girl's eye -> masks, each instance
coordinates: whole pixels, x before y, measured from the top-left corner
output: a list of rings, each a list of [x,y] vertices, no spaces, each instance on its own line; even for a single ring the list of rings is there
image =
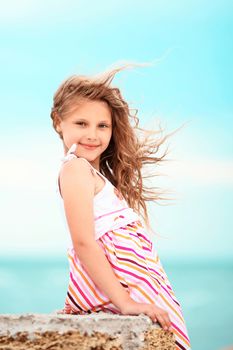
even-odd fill
[[[101,127],[106,128],[108,127],[108,125],[102,124],[101,124],[100,127],[103,128]]]
[[[86,124],[87,123],[83,122],[79,121],[81,122],[79,122],[74,123],[81,126],[85,126]],[[109,126],[105,124],[100,124],[99,127],[104,128],[108,128]]]

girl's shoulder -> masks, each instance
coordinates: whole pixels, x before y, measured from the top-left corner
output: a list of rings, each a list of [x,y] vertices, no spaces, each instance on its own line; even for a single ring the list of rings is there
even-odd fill
[[[96,171],[95,170],[92,166],[85,158],[79,157],[75,154],[75,152],[77,148],[77,144],[75,143],[74,143],[67,152],[67,153],[61,160],[63,164],[70,163],[71,160],[71,164],[75,164],[74,168],[80,172],[81,170],[82,172],[82,168],[83,168],[85,172],[88,168],[90,170],[93,175],[95,175]],[[64,166],[64,168],[66,167],[70,168],[69,166]],[[71,165],[71,167],[72,169],[73,165]]]
[[[67,160],[69,161],[64,161],[62,165],[61,164],[60,174],[61,176],[65,174],[73,175],[78,176],[76,175],[85,176],[90,174],[94,175],[94,170],[93,168],[86,159],[73,155],[73,157],[69,159]]]
[[[91,193],[95,191],[95,179],[92,173],[92,170],[89,164],[84,159],[75,157],[77,158],[70,159],[70,161],[62,164],[58,177],[58,181],[59,191],[62,198],[64,198],[64,194],[65,192],[67,197],[67,194],[72,197],[76,190],[88,189],[86,190]]]

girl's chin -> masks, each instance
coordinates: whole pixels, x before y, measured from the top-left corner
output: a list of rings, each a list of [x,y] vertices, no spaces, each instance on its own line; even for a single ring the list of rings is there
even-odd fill
[[[92,162],[99,158],[100,157],[99,155],[89,154],[92,152],[88,153],[89,152],[84,153],[80,152],[76,155],[79,157],[84,158],[89,161]]]

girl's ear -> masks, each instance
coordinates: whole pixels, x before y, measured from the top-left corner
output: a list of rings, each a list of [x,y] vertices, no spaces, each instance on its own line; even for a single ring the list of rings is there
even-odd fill
[[[56,113],[55,114],[54,119],[56,127],[56,130],[59,132],[61,132],[61,129],[60,124],[62,120],[61,120],[60,116]]]
[[[56,129],[58,132],[62,132],[61,131],[60,123],[59,123],[57,124],[56,125]]]

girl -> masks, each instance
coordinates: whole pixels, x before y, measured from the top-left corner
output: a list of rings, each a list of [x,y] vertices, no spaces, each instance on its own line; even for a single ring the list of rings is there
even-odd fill
[[[156,191],[151,188],[146,188],[143,182],[142,169],[143,165],[161,161],[163,157],[156,157],[152,154],[165,141],[166,137],[159,141],[149,140],[149,136],[157,132],[147,132],[147,136],[141,140],[137,133],[146,131],[138,127],[138,117],[131,115],[128,105],[117,88],[109,85],[116,73],[126,67],[126,65],[117,69],[113,69],[97,77],[73,76],[64,81],[54,95],[54,103],[51,113],[54,128],[63,142],[65,156],[62,159],[62,164],[58,178],[59,191],[63,201],[65,214],[72,242],[68,252],[70,268],[70,276],[66,300],[62,313],[71,314],[84,314],[101,311],[125,315],[136,315],[143,313],[147,315],[155,322],[159,322],[162,328],[175,334],[177,349],[190,349],[190,344],[180,304],[174,294],[173,290],[148,233],[150,227],[145,201],[161,199]],[[133,127],[130,122],[130,118],[136,123]]]

